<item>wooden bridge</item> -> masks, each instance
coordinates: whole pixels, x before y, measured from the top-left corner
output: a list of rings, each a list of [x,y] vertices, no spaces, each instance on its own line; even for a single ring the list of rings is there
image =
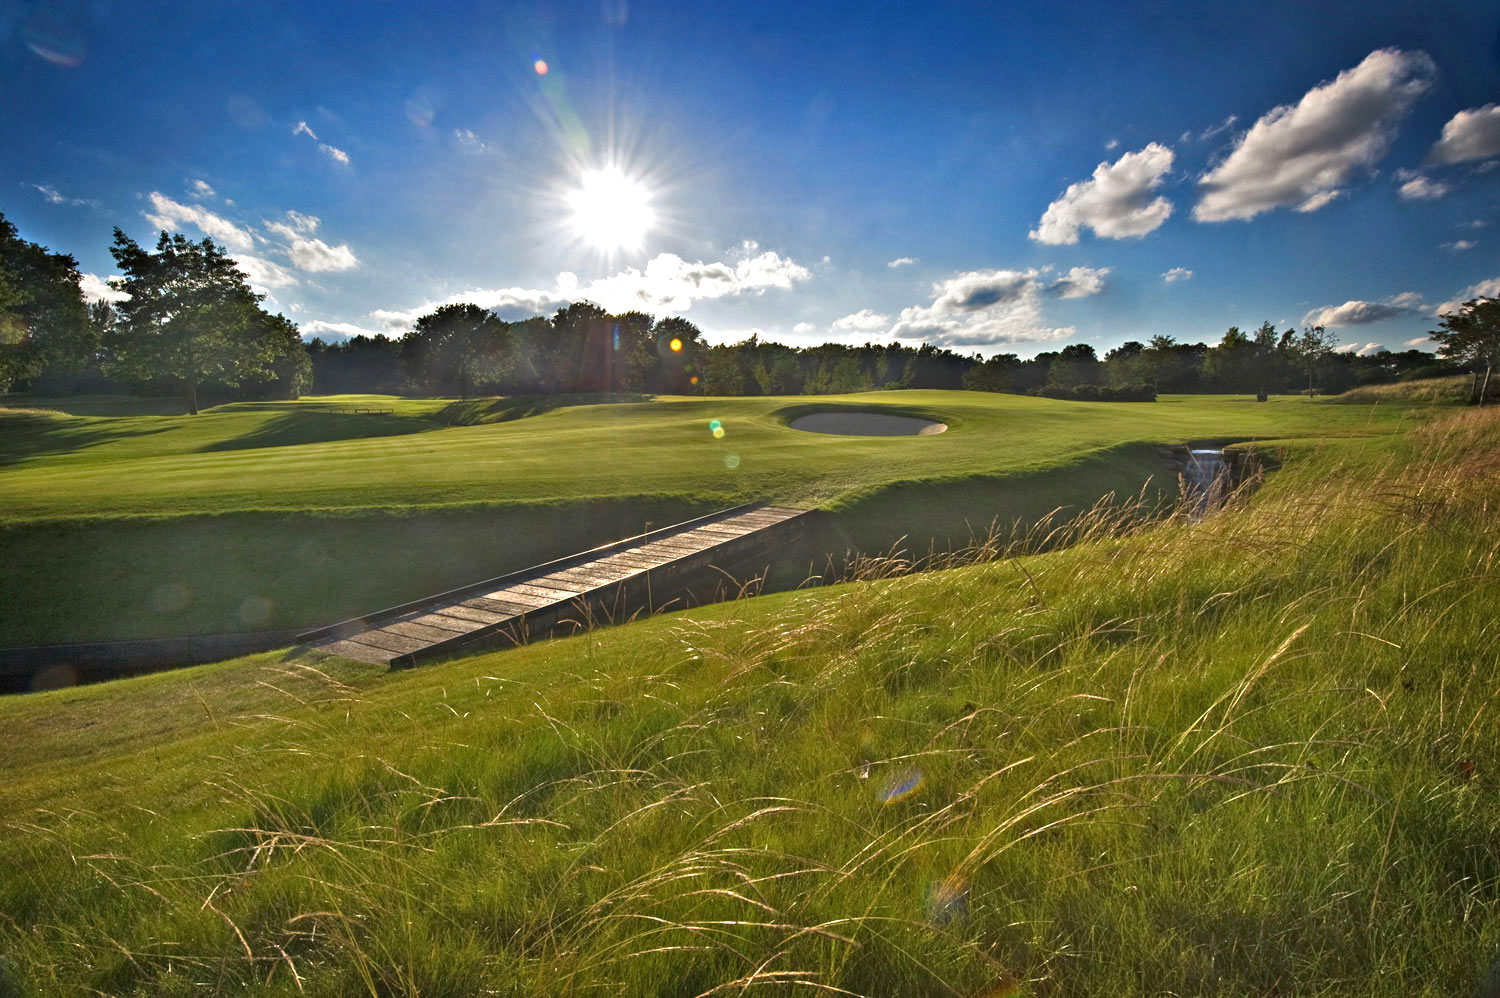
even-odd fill
[[[805,530],[810,511],[752,504],[718,512],[521,571],[301,634],[297,640],[329,654],[397,667],[485,648],[515,645],[561,628],[578,627],[602,620],[624,620],[637,613],[714,601],[737,593],[728,591],[733,571],[758,568],[779,547]]]

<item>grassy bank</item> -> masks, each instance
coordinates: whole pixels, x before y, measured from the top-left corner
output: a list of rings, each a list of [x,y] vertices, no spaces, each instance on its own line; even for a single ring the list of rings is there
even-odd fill
[[[1500,421],[1481,411],[1392,435],[1298,451],[1250,502],[1199,523],[1173,522],[1021,560],[774,596],[394,675],[350,663],[269,657],[0,702],[4,881],[0,885],[0,974],[18,993],[415,995],[772,993],[796,988],[871,995],[1449,995],[1470,993],[1500,950],[1500,721],[1496,714]]]
[[[807,563],[850,550],[884,550],[900,539],[914,554],[961,544],[991,525],[1033,520],[1060,506],[1083,509],[1105,493],[1135,494],[1144,486],[1176,488],[1169,445],[1202,438],[1315,438],[1388,434],[1415,417],[1396,406],[1331,406],[1302,399],[1173,398],[1151,405],[1073,403],[981,393],[891,392],[817,400],[816,408],[851,406],[928,415],[948,422],[949,432],[931,438],[853,438],[794,432],[785,423],[810,405],[807,399],[552,399],[418,400],[357,396],[221,406],[193,418],[141,410],[136,399],[29,400],[0,414],[0,585],[23,596],[0,607],[0,646],[312,626],[532,564],[712,508],[755,499],[821,507],[829,511]],[[713,438],[708,420],[719,418],[727,434]]]

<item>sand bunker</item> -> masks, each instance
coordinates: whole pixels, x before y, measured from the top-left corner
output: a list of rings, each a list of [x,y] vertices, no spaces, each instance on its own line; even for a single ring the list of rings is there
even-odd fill
[[[944,423],[907,416],[855,411],[829,411],[801,416],[790,423],[791,428],[803,431],[829,434],[871,436],[930,435],[945,432],[948,427]]]

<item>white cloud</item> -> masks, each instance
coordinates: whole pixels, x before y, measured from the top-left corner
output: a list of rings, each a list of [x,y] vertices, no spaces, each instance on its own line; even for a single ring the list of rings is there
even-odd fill
[[[359,267],[359,261],[347,245],[330,246],[319,239],[293,239],[288,251],[292,264],[301,270],[313,272],[345,271]]]
[[[1117,239],[1143,236],[1159,227],[1172,214],[1172,204],[1164,197],[1152,197],[1152,193],[1171,169],[1174,155],[1171,149],[1158,143],[1152,143],[1140,151],[1123,155],[1113,164],[1106,162],[1099,163],[1090,180],[1074,183],[1045,210],[1037,229],[1028,232],[1030,238],[1046,244],[1072,244],[1077,243],[1079,228],[1092,228],[1096,236]]]
[[[355,336],[376,337],[386,335],[380,331],[366,329],[355,324],[343,322],[327,322],[320,319],[299,323],[299,330],[303,338],[321,337],[326,342],[340,340]]]
[[[1104,287],[1103,278],[1109,273],[1111,268],[1092,268],[1076,266],[1048,284],[1047,292],[1061,299],[1073,299],[1087,297],[1100,293]]]
[[[455,129],[454,136],[459,145],[466,150],[472,152],[482,152],[488,150],[486,145],[471,129]]]
[[[293,130],[292,135],[306,134],[315,141],[319,139],[314,131],[310,128],[306,121],[300,121]]]
[[[1420,303],[1420,295],[1415,292],[1405,292],[1376,302],[1351,300],[1337,306],[1327,306],[1309,311],[1303,318],[1303,324],[1336,328],[1374,323],[1409,314],[1417,310]]]
[[[91,273],[81,273],[79,287],[86,301],[106,300],[111,302],[125,300],[130,297],[127,293],[112,288],[108,283],[109,278],[103,278]],[[116,279],[122,275],[110,275]]]
[[[1231,129],[1238,120],[1238,115],[1230,114],[1221,122],[1215,125],[1209,126],[1199,133],[1195,133],[1190,130],[1183,132],[1179,140],[1184,143],[1195,142],[1206,142]]]
[[[1319,210],[1346,193],[1343,189],[1331,189],[1312,195],[1293,209],[1299,213],[1311,213]]]
[[[888,262],[887,267],[893,269],[913,264],[917,262],[916,258],[908,257],[899,257]]]
[[[1410,348],[1417,348],[1430,347],[1434,345],[1432,340],[1428,337],[1424,335],[1403,341],[1403,345]]]
[[[1194,276],[1194,271],[1184,267],[1174,267],[1162,274],[1165,283],[1172,283],[1183,280],[1191,280]]]
[[[50,184],[39,184],[22,182],[22,186],[30,187],[40,193],[49,203],[57,205],[67,204],[73,206],[99,207],[99,202],[93,199],[73,198],[67,196],[58,191],[56,187]]]
[[[321,223],[317,216],[305,215],[291,210],[285,214],[287,221],[265,221],[264,225],[267,230],[289,241],[289,245],[284,248],[293,265],[302,270],[314,272],[343,271],[356,268],[360,262],[347,245],[330,246],[322,240],[311,237]]]
[[[1500,276],[1480,282],[1470,286],[1453,299],[1440,304],[1433,310],[1436,315],[1442,315],[1459,311],[1464,302],[1474,299],[1483,298],[1500,298]]]
[[[1120,140],[1116,138],[1113,138],[1105,142],[1104,147],[1106,151],[1112,151],[1120,146]]]
[[[793,333],[802,334],[814,331],[817,327],[813,324],[808,322],[797,322],[792,328]]]
[[[193,180],[190,186],[189,192],[191,196],[200,198],[215,196],[216,190],[202,179]]]
[[[1042,271],[1032,269],[1027,271],[995,270],[967,272],[933,285],[933,302],[926,306],[913,306],[902,310],[890,332],[897,339],[951,347],[981,346],[1020,342],[1040,342],[1064,339],[1076,333],[1073,327],[1049,327],[1044,324],[1042,313]]]
[[[1474,248],[1478,245],[1476,241],[1460,239],[1452,242],[1442,244],[1440,248],[1453,252],[1463,252]]]
[[[152,207],[150,211],[142,212],[146,219],[159,229],[176,230],[185,225],[191,225],[232,249],[244,251],[252,248],[253,240],[250,232],[221,217],[199,206],[181,204],[157,192],[147,195]]]
[[[831,324],[831,329],[839,332],[870,332],[886,328],[890,321],[888,316],[874,312],[866,308],[834,320]]]
[[[1436,68],[1426,53],[1384,49],[1370,53],[1359,65],[1308,91],[1296,105],[1278,106],[1262,116],[1240,140],[1228,157],[1200,180],[1202,195],[1192,214],[1197,221],[1208,222],[1250,218],[1280,206],[1299,204],[1311,212],[1328,202],[1315,200],[1340,187],[1357,167],[1372,165],[1387,148],[1395,123],[1430,86]]]
[[[1428,156],[1429,161],[1438,164],[1449,164],[1500,156],[1500,104],[1493,103],[1481,107],[1460,111],[1444,125],[1439,141],[1434,145]]]
[[[1475,219],[1461,225],[1460,227],[1477,230],[1488,227],[1489,223],[1485,220],[1479,219]]]
[[[805,268],[773,251],[761,251],[757,243],[748,241],[741,244],[727,262],[687,262],[675,254],[661,253],[640,269],[632,267],[611,276],[583,284],[570,271],[558,274],[553,290],[517,288],[471,290],[405,310],[376,310],[368,314],[391,333],[407,330],[416,319],[442,304],[471,303],[490,309],[505,320],[545,314],[574,301],[589,300],[613,312],[637,310],[657,314],[687,311],[695,301],[764,293],[768,289],[788,289],[812,276]]]
[[[255,256],[241,253],[236,254],[234,258],[240,269],[245,273],[252,288],[263,293],[273,289],[295,285],[299,283],[295,275],[277,263]]]
[[[1416,175],[1402,184],[1398,192],[1400,197],[1404,200],[1432,200],[1441,198],[1449,193],[1450,189],[1448,185],[1440,181],[1434,181],[1424,176]]]
[[[1368,342],[1354,351],[1356,356],[1366,357],[1371,356],[1386,349],[1383,344],[1372,342]]]
[[[343,151],[331,145],[324,143],[319,143],[319,149],[332,159],[342,165],[349,165],[350,159],[348,155]]]

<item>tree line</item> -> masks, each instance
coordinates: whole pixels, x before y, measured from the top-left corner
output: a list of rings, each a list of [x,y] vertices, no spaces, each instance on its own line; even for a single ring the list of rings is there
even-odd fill
[[[75,258],[26,241],[0,213],[0,391],[182,393],[191,412],[204,400],[294,398],[306,392],[461,395],[629,392],[722,395],[825,394],[896,388],[969,389],[1087,400],[1150,401],[1160,393],[1283,393],[1302,390],[1336,392],[1359,386],[1487,368],[1500,358],[1500,300],[1470,301],[1432,333],[1443,357],[1417,350],[1360,355],[1336,350],[1337,336],[1317,326],[1279,331],[1269,322],[1249,333],[1232,326],[1216,343],[1180,343],[1168,335],[1127,342],[1099,357],[1088,344],[1073,344],[1026,359],[1009,352],[986,358],[929,344],[865,343],[793,347],[752,336],[737,344],[709,345],[693,322],[674,316],[660,318],[634,311],[615,315],[587,301],[570,304],[552,315],[507,322],[474,303],[442,305],[419,317],[400,338],[356,336],[339,342],[303,341],[295,322],[267,311],[232,258],[209,238],[197,242],[164,231],[150,252],[116,229],[110,250],[123,276],[112,281],[122,300],[85,302]]]

